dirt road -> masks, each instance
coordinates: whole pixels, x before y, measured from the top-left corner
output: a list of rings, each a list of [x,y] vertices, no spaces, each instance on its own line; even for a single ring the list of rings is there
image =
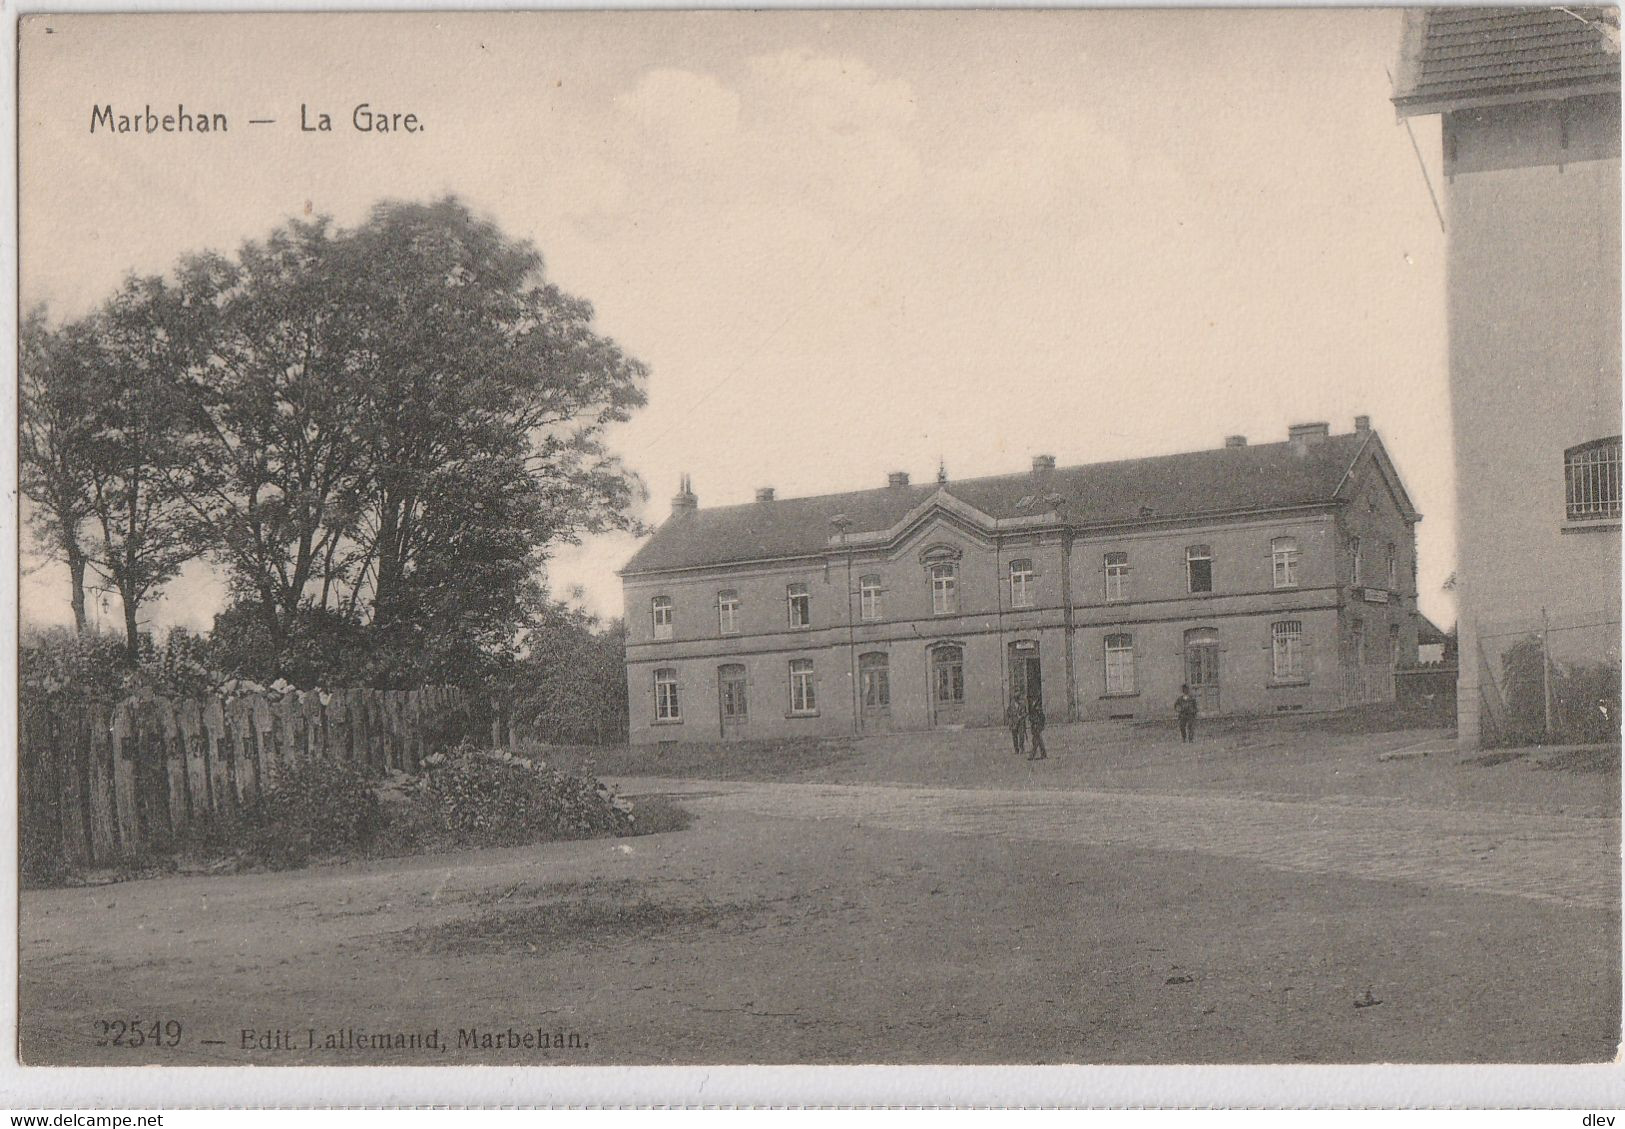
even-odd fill
[[[1059,789],[963,788],[642,780],[636,790],[683,793],[697,818],[686,832],[346,865],[293,873],[156,880],[24,893],[21,944],[23,1057],[33,1063],[886,1062],[1567,1061],[1610,1059],[1619,1031],[1618,818],[1513,808],[1461,810],[1372,799],[1280,800]],[[175,1046],[97,1046],[107,1021],[176,1021],[184,1032]]]

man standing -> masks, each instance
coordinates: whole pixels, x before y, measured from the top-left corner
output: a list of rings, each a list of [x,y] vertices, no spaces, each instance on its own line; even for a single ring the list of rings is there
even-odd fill
[[[1024,753],[1027,721],[1026,710],[1020,695],[1013,695],[1006,710],[1006,721],[1011,733],[1015,754],[1019,756]]]
[[[1179,724],[1182,743],[1194,742],[1194,724],[1198,711],[1198,704],[1187,684],[1182,684],[1180,695],[1174,703]]]
[[[1031,737],[1032,750],[1029,756],[1029,760],[1047,759],[1047,753],[1042,736],[1045,723],[1045,717],[1040,700],[1036,696],[1028,703],[1027,722]]]

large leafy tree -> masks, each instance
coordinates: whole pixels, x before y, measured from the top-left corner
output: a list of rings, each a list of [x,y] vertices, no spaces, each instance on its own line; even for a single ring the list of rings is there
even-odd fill
[[[19,391],[19,487],[31,504],[29,518],[38,545],[50,556],[67,565],[71,604],[77,632],[86,630],[85,578],[88,559],[84,526],[92,512],[91,460],[96,450],[96,387],[99,359],[91,325],[87,320],[51,329],[42,308],[30,312],[21,324]]]
[[[549,546],[592,532],[632,526],[628,505],[642,486],[604,446],[604,431],[644,402],[645,367],[593,329],[591,306],[546,282],[540,254],[450,198],[429,204],[383,203],[354,230],[338,230],[326,221],[291,223],[232,259],[195,255],[179,271],[195,316],[210,324],[211,356],[194,371],[192,394],[205,449],[187,491],[196,512],[210,521],[240,606],[253,607],[276,648],[311,607],[366,626],[376,665],[368,680],[379,683],[474,675],[512,659],[521,629],[540,605],[539,573]]]
[[[130,277],[86,324],[89,398],[86,410],[95,427],[87,461],[89,520],[96,534],[88,546],[88,564],[120,594],[124,613],[127,657],[134,665],[140,646],[139,607],[177,575],[182,565],[204,552],[207,534],[196,524],[177,484],[196,458],[183,379],[198,359],[203,342],[184,293],[159,277]]]

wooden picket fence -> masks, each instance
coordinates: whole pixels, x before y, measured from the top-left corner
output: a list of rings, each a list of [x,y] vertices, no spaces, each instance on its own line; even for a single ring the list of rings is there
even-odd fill
[[[55,853],[69,866],[106,866],[162,849],[193,824],[211,816],[229,816],[254,801],[286,771],[306,758],[322,756],[343,760],[377,776],[392,768],[413,773],[426,753],[431,726],[461,703],[462,691],[448,686],[408,691],[352,690],[246,694],[225,699],[173,700],[146,694],[116,703],[83,699],[22,702],[19,714],[19,814],[25,852]]]

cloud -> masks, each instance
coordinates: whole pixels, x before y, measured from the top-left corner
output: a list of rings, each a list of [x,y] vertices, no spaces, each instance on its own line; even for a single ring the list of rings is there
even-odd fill
[[[614,99],[616,107],[649,133],[678,148],[713,146],[724,141],[737,131],[740,114],[740,97],[714,76],[680,69],[658,68],[646,72],[633,90]]]

